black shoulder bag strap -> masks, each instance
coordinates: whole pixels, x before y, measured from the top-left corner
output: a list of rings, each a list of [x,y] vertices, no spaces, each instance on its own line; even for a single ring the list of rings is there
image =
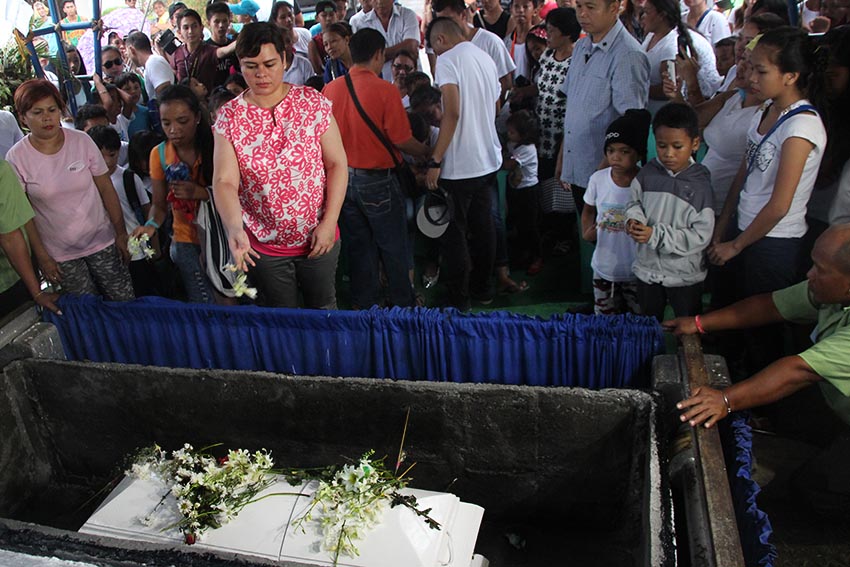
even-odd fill
[[[364,122],[366,123],[378,139],[387,150],[391,157],[397,169],[402,163],[396,157],[394,147],[369,117],[361,105],[355,92],[353,83],[349,74],[345,74],[345,80],[354,104]]]
[[[138,197],[137,190],[135,183],[135,175],[133,171],[128,168],[124,170],[123,175],[124,188],[126,197],[129,204],[134,213],[141,224],[144,224],[143,219],[138,219],[138,218],[142,213],[142,206]]]

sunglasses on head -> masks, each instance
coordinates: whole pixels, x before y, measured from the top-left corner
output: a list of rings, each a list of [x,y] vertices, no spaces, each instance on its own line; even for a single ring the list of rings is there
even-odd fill
[[[103,63],[103,67],[108,70],[112,68],[113,66],[118,65],[120,66],[123,65],[121,58],[117,58],[112,60],[108,60]]]

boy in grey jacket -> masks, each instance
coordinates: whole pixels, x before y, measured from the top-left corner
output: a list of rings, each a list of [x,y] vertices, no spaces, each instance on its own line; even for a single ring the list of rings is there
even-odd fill
[[[704,252],[710,243],[714,227],[713,197],[709,171],[691,157],[700,145],[697,115],[689,105],[671,102],[659,110],[652,122],[656,140],[657,157],[640,170],[633,185],[633,197],[626,210],[627,232],[638,244],[633,270],[638,280],[638,299],[643,314],[655,316],[661,322],[668,301],[677,317],[701,314],[702,285],[707,273]]]

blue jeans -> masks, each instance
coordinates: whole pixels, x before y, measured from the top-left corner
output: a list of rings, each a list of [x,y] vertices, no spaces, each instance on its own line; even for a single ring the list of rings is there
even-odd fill
[[[348,247],[350,284],[352,304],[362,309],[381,304],[382,296],[379,275],[379,259],[382,264],[387,280],[389,301],[394,306],[413,306],[414,296],[408,272],[410,250],[407,243],[407,229],[404,202],[396,176],[391,171],[367,172],[360,170],[350,170],[348,187],[340,215],[340,226]]]
[[[173,262],[178,269],[186,292],[188,301],[192,303],[214,303],[214,297],[211,286],[201,265],[200,259],[201,249],[199,245],[189,243],[172,241],[170,249],[170,255]]]

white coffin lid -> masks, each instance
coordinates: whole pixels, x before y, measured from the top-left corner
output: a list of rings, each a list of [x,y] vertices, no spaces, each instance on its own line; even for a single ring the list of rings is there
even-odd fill
[[[429,515],[441,524],[442,529],[434,530],[405,506],[386,507],[382,522],[356,543],[360,556],[353,558],[341,556],[337,565],[349,567],[395,567],[402,565],[413,567],[466,567],[471,564],[474,547],[484,508],[462,502],[452,494],[405,488],[401,493],[415,495],[421,510],[431,508]],[[303,514],[311,502],[309,497],[316,488],[315,482],[294,488],[281,478],[260,494],[289,493],[283,496],[276,495],[246,506],[235,519],[218,529],[206,531],[195,545],[200,548],[255,556],[276,561],[288,560],[319,565],[333,565],[330,554],[317,548],[321,537],[313,524],[305,524],[306,533],[288,524]],[[161,531],[180,520],[175,500],[170,494],[152,516],[153,522],[149,527],[140,520],[150,514],[167,490],[162,482],[154,479],[144,480],[125,477],[81,529],[81,533],[173,545],[183,545],[183,537],[177,528]]]

